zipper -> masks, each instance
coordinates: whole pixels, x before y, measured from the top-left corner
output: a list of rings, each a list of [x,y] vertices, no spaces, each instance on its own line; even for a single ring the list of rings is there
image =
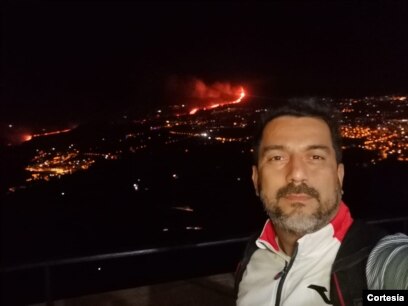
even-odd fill
[[[286,261],[285,264],[285,266],[283,270],[275,276],[275,279],[281,277],[280,281],[279,282],[277,292],[275,306],[279,306],[280,304],[281,296],[284,282],[288,273],[292,266],[294,262],[297,253],[297,249],[298,247],[296,244],[296,247],[288,265]]]

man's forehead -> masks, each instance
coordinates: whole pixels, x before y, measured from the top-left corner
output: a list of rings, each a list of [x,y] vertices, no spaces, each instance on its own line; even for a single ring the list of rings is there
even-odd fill
[[[301,142],[310,141],[318,143],[311,143],[308,145],[317,145],[332,144],[331,133],[329,127],[325,121],[319,118],[310,117],[281,116],[276,118],[275,118],[267,123],[263,131],[262,143],[265,145],[271,145],[266,143],[274,140],[282,142],[291,141],[291,140]],[[280,143],[272,143],[275,145],[280,145]]]
[[[263,132],[270,130],[274,131],[275,129],[279,130],[277,131],[286,130],[290,128],[301,131],[306,128],[315,129],[323,129],[322,133],[329,132],[330,134],[330,130],[328,124],[322,119],[315,117],[301,117],[285,115],[286,116],[280,116],[273,119],[268,122],[265,126]]]

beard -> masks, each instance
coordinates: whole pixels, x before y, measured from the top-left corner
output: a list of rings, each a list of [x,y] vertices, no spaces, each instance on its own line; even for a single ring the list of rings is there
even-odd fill
[[[286,186],[279,189],[276,194],[276,200],[270,200],[260,187],[260,198],[269,217],[275,226],[280,228],[283,230],[296,235],[302,236],[316,231],[328,224],[334,216],[339,206],[341,197],[341,187],[339,181],[334,191],[332,196],[328,199],[322,202],[319,192],[315,189],[303,183],[297,186],[291,183]],[[316,199],[318,205],[315,211],[311,213],[307,213],[303,211],[304,203],[292,203],[293,212],[289,213],[285,213],[279,205],[279,200],[289,194],[298,194],[300,193],[306,194]]]

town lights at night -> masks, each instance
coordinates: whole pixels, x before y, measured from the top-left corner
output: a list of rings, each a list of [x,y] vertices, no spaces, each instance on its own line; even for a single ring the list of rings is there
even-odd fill
[[[21,184],[26,184],[36,181],[47,181],[55,179],[81,171],[87,171],[95,164],[106,160],[113,161],[138,152],[152,150],[157,143],[161,143],[166,146],[180,147],[185,154],[193,155],[193,144],[199,143],[205,146],[210,146],[220,144],[242,145],[241,153],[248,152],[245,147],[251,140],[248,132],[257,121],[253,119],[268,109],[264,108],[255,109],[252,105],[243,105],[243,107],[232,107],[233,105],[241,103],[247,95],[243,87],[235,87],[220,84],[208,86],[203,90],[202,99],[206,102],[205,107],[197,107],[188,112],[192,115],[202,110],[210,110],[218,107],[218,111],[203,112],[200,116],[191,116],[187,114],[174,116],[165,110],[159,110],[160,116],[156,113],[141,120],[133,121],[127,130],[118,133],[114,136],[107,134],[100,135],[85,145],[69,141],[69,145],[57,145],[53,141],[57,138],[51,137],[47,146],[39,145],[46,142],[45,136],[58,135],[62,140],[71,129],[64,129],[37,134],[26,132],[18,134],[18,141],[32,141],[28,146],[32,146],[36,149],[31,159],[24,167],[29,177]],[[379,97],[366,97],[359,99],[344,99],[333,101],[343,114],[341,132],[345,140],[343,148],[369,152],[370,156],[369,162],[375,164],[388,158],[400,162],[408,162],[408,126],[406,96],[381,96]],[[130,186],[136,191],[142,190],[138,182]],[[9,192],[15,192],[20,186],[9,186]],[[177,180],[179,175],[173,174],[172,179]],[[44,138],[40,143],[38,138]]]

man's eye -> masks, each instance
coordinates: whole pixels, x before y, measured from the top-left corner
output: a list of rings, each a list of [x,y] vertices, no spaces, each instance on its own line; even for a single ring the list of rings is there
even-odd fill
[[[319,155],[312,155],[312,159],[315,160],[324,160],[324,157],[323,157]]]
[[[283,156],[279,156],[280,155],[276,156],[272,156],[268,157],[268,161],[278,161],[283,160]]]

